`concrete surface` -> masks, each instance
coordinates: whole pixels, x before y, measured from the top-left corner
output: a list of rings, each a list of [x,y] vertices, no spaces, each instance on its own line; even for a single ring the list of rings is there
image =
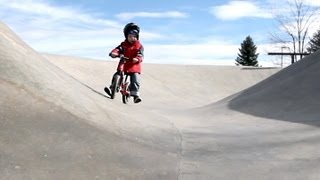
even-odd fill
[[[113,101],[103,91],[103,87],[108,85],[116,67],[117,61],[103,61],[37,53],[18,37],[4,23],[0,25],[0,179],[187,179],[320,179],[320,162],[319,99],[319,84],[316,79],[319,75],[318,67],[320,54],[316,53],[283,70],[268,68],[250,68],[218,66],[168,65],[148,64],[147,58],[143,65],[141,96],[144,100],[139,104],[122,104],[119,94]]]

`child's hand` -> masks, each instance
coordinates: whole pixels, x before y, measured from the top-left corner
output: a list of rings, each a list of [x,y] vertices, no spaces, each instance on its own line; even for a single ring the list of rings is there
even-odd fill
[[[119,54],[114,52],[111,52],[110,55],[112,58],[115,58],[119,56]]]
[[[131,60],[135,63],[138,63],[139,61],[139,59],[138,58],[134,58]]]

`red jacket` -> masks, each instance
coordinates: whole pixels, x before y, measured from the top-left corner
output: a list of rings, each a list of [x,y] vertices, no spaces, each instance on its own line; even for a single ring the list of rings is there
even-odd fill
[[[111,53],[122,54],[126,57],[129,58],[124,64],[120,60],[117,69],[118,70],[122,69],[123,67],[124,72],[131,73],[141,73],[141,64],[143,60],[143,53],[144,49],[142,44],[141,44],[139,40],[138,40],[131,44],[126,40],[121,43],[121,44],[111,51]],[[138,60],[138,62],[136,62],[132,61],[133,58],[137,58]]]

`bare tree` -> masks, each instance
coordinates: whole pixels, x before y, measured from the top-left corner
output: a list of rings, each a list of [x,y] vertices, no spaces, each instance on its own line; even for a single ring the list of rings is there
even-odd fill
[[[306,38],[308,35],[311,27],[317,19],[316,19],[319,14],[319,8],[311,5],[308,0],[287,0],[286,4],[289,11],[286,13],[276,13],[275,19],[279,25],[280,30],[280,34],[275,33],[271,34],[271,42],[284,45],[288,45],[293,53],[305,53]],[[294,57],[294,63],[298,60],[296,54]],[[300,55],[300,59],[301,59],[303,55]]]

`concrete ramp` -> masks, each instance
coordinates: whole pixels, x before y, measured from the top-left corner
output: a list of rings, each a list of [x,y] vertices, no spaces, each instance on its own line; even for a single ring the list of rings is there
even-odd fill
[[[178,176],[181,150],[180,141],[180,136],[176,128],[164,117],[146,112],[142,115],[141,111],[120,104],[116,105],[100,94],[94,92],[48,61],[29,47],[7,27],[0,23],[0,113],[0,179],[139,179],[143,178],[150,179],[174,179]]]
[[[249,87],[279,71],[277,68],[257,68],[247,67],[247,68],[231,66],[211,66],[187,65],[149,64],[147,58],[143,65],[143,71],[141,77],[141,95],[143,99],[143,103],[138,106],[153,109],[182,109],[198,107],[215,102]],[[102,87],[110,85],[111,78],[116,69],[118,59],[114,59],[108,58],[106,53],[107,62],[73,57],[53,55],[44,54],[43,56],[58,67],[82,83],[100,93],[105,94]],[[122,101],[118,98],[115,102]]]
[[[228,105],[231,109],[256,116],[292,122],[307,124],[316,126],[320,126],[320,100],[320,83],[318,83],[318,79],[320,76],[320,51],[318,51],[313,54],[296,63],[271,77],[239,94],[230,101]]]
[[[4,23],[0,26],[0,179],[123,179],[184,179],[320,179],[320,157],[320,139],[318,104],[318,86],[316,82],[319,52],[283,70],[271,68],[245,68],[241,67],[150,64],[145,60],[143,67],[141,96],[144,100],[139,104],[130,103],[124,106],[119,95],[112,101],[103,91],[104,86],[108,85],[117,65],[117,61],[103,61],[37,53],[18,37]]]
[[[319,92],[319,86],[317,82],[320,52],[319,51],[311,55],[249,88],[228,97],[218,102],[194,109],[177,117],[177,124],[183,131],[183,155],[182,160],[185,167],[180,179],[302,179],[320,179],[320,157],[320,137],[319,122],[320,115]]]

